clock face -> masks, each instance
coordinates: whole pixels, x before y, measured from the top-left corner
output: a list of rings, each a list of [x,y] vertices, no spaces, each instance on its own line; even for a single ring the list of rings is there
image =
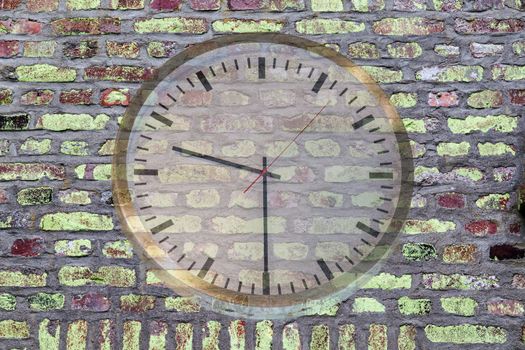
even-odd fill
[[[199,295],[214,309],[247,317],[278,317],[311,312],[315,306],[337,301],[359,286],[370,272],[375,271],[391,246],[407,208],[410,194],[410,150],[397,114],[379,88],[362,70],[331,50],[307,40],[284,36],[245,35],[216,39],[190,48],[161,67],[158,81],[145,84],[126,113],[117,139],[114,163],[114,189],[117,208],[125,231],[161,273],[158,278],[176,289]]]

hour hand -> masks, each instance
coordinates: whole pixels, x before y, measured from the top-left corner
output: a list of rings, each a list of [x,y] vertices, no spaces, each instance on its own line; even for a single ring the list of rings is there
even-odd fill
[[[204,154],[175,146],[172,147],[173,150],[181,153],[211,161],[221,164],[229,166],[248,171],[259,174],[263,171],[260,169],[240,164],[223,159]],[[273,178],[280,179],[280,175],[266,171],[266,175]]]

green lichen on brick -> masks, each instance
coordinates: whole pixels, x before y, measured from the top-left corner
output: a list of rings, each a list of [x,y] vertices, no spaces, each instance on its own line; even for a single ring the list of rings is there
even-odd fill
[[[351,58],[372,59],[377,59],[381,56],[375,44],[371,43],[363,42],[355,42],[357,43],[352,43],[348,45],[348,53]]]
[[[46,214],[42,217],[40,224],[40,228],[45,231],[105,231],[112,230],[114,226],[111,216],[86,212],[70,212],[68,213],[62,212]]]
[[[18,66],[15,71],[19,82],[73,82],[76,78],[77,74],[75,69],[59,67],[47,64],[36,64],[34,65],[28,65]]]
[[[385,312],[385,306],[378,301],[377,299],[368,297],[358,297],[357,299],[356,297],[352,306],[352,312],[359,313],[381,313]]]
[[[25,57],[53,57],[55,50],[57,46],[57,41],[41,41],[39,42],[33,41],[29,42],[24,42],[24,51],[23,53]]]
[[[140,349],[140,335],[142,327],[142,323],[139,321],[125,321],[123,325],[122,345],[122,349],[127,350],[136,350]]]
[[[92,245],[90,239],[78,239],[74,240],[60,240],[56,241],[54,247],[56,255],[61,256],[76,257],[87,256],[91,254],[92,249]]]
[[[484,178],[483,173],[478,169],[474,168],[460,167],[462,168],[457,168],[452,171],[453,173],[457,175],[468,179],[476,182],[480,181]]]
[[[90,194],[89,192],[81,190],[73,190],[67,192],[61,193],[59,194],[59,198],[62,203],[69,204],[86,205],[91,203]]]
[[[395,70],[387,68],[374,66],[361,66],[361,68],[371,76],[376,82],[381,83],[389,83],[400,82],[403,78],[403,74],[401,70]]]
[[[212,25],[213,30],[217,32],[232,33],[244,33],[267,32],[278,32],[282,30],[284,26],[284,22],[266,19],[260,20],[252,20],[230,19],[225,19],[223,20],[218,20],[213,22]]]
[[[479,109],[486,108],[493,108],[501,106],[503,102],[503,95],[501,91],[491,90],[484,90],[482,91],[476,92],[469,95],[467,102],[468,106]]]
[[[10,89],[0,89],[0,105],[8,105],[12,103],[13,101],[13,91]]]
[[[201,34],[207,32],[207,25],[206,20],[199,18],[169,17],[165,18],[154,18],[138,20],[134,24],[134,30],[139,33],[186,33]]]
[[[310,349],[323,350],[330,350],[330,342],[329,327],[325,325],[316,325],[312,327],[311,334],[310,345]]]
[[[145,312],[154,308],[156,299],[155,296],[145,295],[129,294],[120,296],[120,310],[124,311]]]
[[[11,311],[15,310],[16,306],[16,297],[13,295],[7,293],[4,293],[0,294],[0,309],[6,311]]]
[[[30,308],[35,311],[47,311],[61,309],[64,307],[65,298],[63,294],[57,293],[37,293],[39,294],[32,295],[27,298]]]
[[[381,274],[374,276],[363,285],[362,289],[381,289],[385,290],[402,289],[410,289],[412,282],[412,276],[407,274],[399,276],[400,277],[387,273],[381,273]]]
[[[29,338],[30,332],[30,328],[26,321],[4,320],[0,320],[0,339],[24,339]]]
[[[48,153],[51,149],[51,139],[44,139],[36,140],[38,139],[28,138],[20,147],[20,154],[42,155]]]
[[[95,9],[99,8],[100,4],[100,0],[67,0],[66,5],[67,9],[70,10],[86,10]]]
[[[168,333],[168,323],[154,320],[150,322],[149,331],[150,334],[149,339],[149,350],[166,350],[166,337]]]
[[[504,344],[507,340],[507,331],[503,328],[491,326],[486,326],[471,324],[465,324],[461,325],[443,326],[431,325],[427,325],[424,330],[427,337],[431,342],[440,343],[469,344]]]
[[[351,324],[343,324],[339,326],[339,330],[338,349],[341,350],[356,350],[356,329],[355,325]],[[300,348],[295,348],[298,350]]]
[[[411,42],[409,43],[395,43],[387,45],[387,50],[389,55],[394,58],[415,58],[420,56],[423,52],[421,46],[416,42]]]
[[[401,314],[406,316],[415,315],[419,315],[417,316],[429,314],[431,310],[431,303],[430,299],[413,299],[405,296],[398,299],[398,307]]]
[[[66,341],[66,350],[85,350],[87,346],[86,345],[88,333],[88,322],[85,320],[75,320],[68,324],[67,330]]]
[[[312,11],[321,12],[337,12],[342,11],[344,10],[343,1],[341,0],[312,0],[311,5]]]
[[[482,209],[504,210],[507,209],[508,203],[510,199],[510,193],[504,193],[502,194],[490,194],[480,197],[476,202],[476,206]]]
[[[368,345],[368,350],[387,350],[388,338],[388,326],[381,324],[370,324],[369,328]]]
[[[135,271],[132,269],[116,266],[106,266],[100,267],[95,273],[90,267],[84,266],[63,266],[58,273],[58,277],[60,284],[73,287],[77,286],[92,285],[105,285],[117,287],[131,287],[135,285],[136,279]]]
[[[498,279],[494,276],[483,275],[481,276],[475,276],[459,274],[444,275],[436,273],[430,274],[423,274],[423,280],[422,282],[425,288],[437,290],[450,290],[454,289],[459,290],[479,290],[490,289],[499,287]]]
[[[360,32],[365,30],[365,24],[359,22],[342,20],[338,19],[304,19],[296,22],[296,31],[300,33],[313,35],[318,34],[338,34],[345,33]]]
[[[378,11],[384,9],[385,5],[385,4],[384,0],[351,0],[351,2],[353,6],[354,11],[361,12],[365,12]]]
[[[82,164],[74,168],[76,176],[80,179],[84,179],[100,181],[105,181],[111,179],[112,169],[112,164],[100,164],[90,165]]]
[[[521,56],[525,54],[525,41],[517,41],[513,43],[512,42],[512,47],[513,51],[516,55]],[[515,1],[520,1],[521,3],[521,0],[517,0]]]
[[[219,339],[220,332],[222,327],[221,322],[211,320],[207,322],[205,331],[203,331],[202,348],[204,350],[220,350],[219,344],[220,340]]]
[[[302,349],[301,346],[301,340],[298,327],[296,323],[291,323],[283,326],[282,337],[282,350],[298,350]]]
[[[144,0],[135,0],[131,1],[127,0],[111,0],[110,3],[110,7],[111,9],[122,10],[130,10],[143,9],[144,7]]]
[[[455,222],[449,221],[443,221],[438,219],[420,220],[413,219],[409,220],[406,220],[400,233],[408,234],[413,235],[411,234],[434,233],[444,233],[450,231],[455,230],[456,226]]]
[[[246,330],[245,328],[246,322],[242,320],[234,320],[230,322],[228,330],[230,341],[230,350],[244,350],[246,343]]]
[[[444,82],[467,82],[480,81],[482,80],[484,71],[482,66],[466,66],[456,65],[458,66],[434,67],[430,67],[424,68],[416,72],[416,79],[418,80]]]
[[[98,154],[101,155],[112,155],[114,151],[115,147],[115,140],[107,140],[100,148],[98,151]]]
[[[460,48],[458,46],[450,45],[438,44],[434,46],[434,52],[439,55],[447,58],[452,57],[459,56],[460,52]]]
[[[390,101],[395,107],[402,108],[409,108],[414,107],[417,103],[417,93],[411,93],[399,92],[401,93],[396,93],[391,95],[390,97]]]
[[[420,119],[407,118],[403,118],[402,121],[404,125],[404,127],[407,133],[426,133],[427,131],[425,123],[425,121]]]
[[[177,350],[193,350],[193,325],[190,323],[178,323],[175,328],[175,336],[177,340]]]
[[[255,332],[255,350],[272,350],[273,330],[273,323],[268,320],[263,320],[265,321],[260,321],[256,323]]]
[[[103,114],[99,114],[94,117],[88,114],[75,114],[64,113],[60,114],[45,114],[38,118],[35,128],[39,128],[54,131],[62,131],[71,130],[75,131],[84,130],[100,130],[105,128],[110,118],[108,115]]]
[[[450,156],[455,157],[468,155],[470,148],[470,143],[465,141],[460,143],[448,142],[443,142],[438,144],[436,149],[439,156]]]
[[[437,257],[436,249],[432,244],[422,243],[405,243],[402,249],[402,253],[405,258],[410,261],[426,261],[434,259]]]
[[[167,297],[165,300],[165,306],[166,310],[179,312],[186,313],[194,313],[199,312],[201,307],[199,302],[196,297]]]
[[[17,194],[17,202],[21,205],[25,206],[30,205],[38,205],[51,203],[52,199],[52,195],[53,191],[51,187],[37,187],[33,188],[27,188],[20,190]]]
[[[448,126],[454,134],[469,134],[474,131],[486,132],[492,130],[499,132],[511,132],[515,130],[518,125],[518,118],[501,114],[499,115],[488,115],[483,117],[470,115],[463,119],[458,119],[452,118],[448,119]]]
[[[497,80],[502,79],[506,81],[510,81],[521,80],[525,79],[525,66],[509,65],[496,65],[492,67],[492,79]]]
[[[39,344],[39,348],[43,350],[59,350],[60,338],[60,321],[56,320],[43,319],[39,325],[38,340]]]
[[[400,327],[398,341],[398,350],[416,350],[416,339],[417,331],[415,326],[409,325],[401,325]]]
[[[14,271],[4,270],[0,272],[0,286],[5,287],[42,287],[46,286],[47,273],[26,273],[19,271]]]
[[[63,141],[60,147],[60,152],[67,155],[81,156],[85,156],[89,155],[89,145],[87,142],[83,141]]]
[[[478,304],[474,299],[467,297],[440,297],[441,306],[445,312],[458,315],[465,316],[473,316],[475,315]]]
[[[105,243],[102,251],[105,256],[111,258],[124,258],[128,259],[133,257],[133,247],[131,243],[127,240],[118,240],[120,241],[109,242]]]
[[[516,150],[514,146],[506,144],[502,142],[492,143],[489,142],[485,143],[478,143],[477,147],[480,155],[483,156],[499,156],[509,154],[513,156],[516,154]]]
[[[434,8],[438,11],[444,11],[449,12],[454,11],[458,11],[462,9],[463,0],[433,0]]]
[[[384,18],[373,23],[372,27],[375,33],[382,35],[391,35],[395,36],[410,35],[427,35],[443,31],[444,29],[444,23],[439,21],[434,21],[426,18],[418,17],[402,17],[400,18]]]

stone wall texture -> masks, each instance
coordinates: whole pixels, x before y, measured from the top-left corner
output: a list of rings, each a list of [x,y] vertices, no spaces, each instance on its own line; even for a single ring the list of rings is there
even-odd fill
[[[510,349],[525,349],[525,253],[519,208],[524,124],[521,117],[525,104],[525,0],[227,0],[1,0],[0,9],[0,349],[272,349]],[[348,301],[327,309],[324,314],[287,321],[255,321],[234,319],[204,311],[196,300],[176,296],[145,269],[122,232],[112,206],[110,174],[111,157],[119,119],[141,82],[154,76],[156,68],[189,45],[223,34],[244,32],[280,32],[303,36],[327,44],[365,68],[383,87],[402,116],[414,147],[416,188],[408,222],[399,243],[382,272]]]

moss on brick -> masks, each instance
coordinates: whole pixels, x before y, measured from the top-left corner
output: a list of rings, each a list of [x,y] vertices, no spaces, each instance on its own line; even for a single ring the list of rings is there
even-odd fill
[[[405,258],[410,261],[426,261],[434,259],[437,257],[436,249],[432,244],[422,243],[405,243],[402,249],[402,253]]]
[[[84,266],[63,266],[58,273],[58,278],[61,285],[69,286],[100,285],[105,285],[117,287],[131,287],[135,285],[136,279],[135,271],[132,269],[116,266],[106,266],[100,267],[95,273],[90,267]]]
[[[1,295],[0,293],[0,309],[6,311],[11,311],[15,310],[16,306],[16,298],[14,295],[6,293],[2,293]]]
[[[76,78],[77,74],[75,69],[59,67],[47,64],[36,64],[34,65],[22,66],[18,66],[15,71],[19,82],[73,82]]]
[[[40,322],[39,326],[38,339],[39,345],[41,349],[52,350],[58,350],[60,342],[60,322],[57,320],[53,320],[45,319]]]
[[[64,113],[62,114],[45,114],[38,118],[35,128],[39,128],[54,131],[60,131],[71,130],[75,131],[82,130],[99,130],[104,129],[110,118],[107,114],[99,114],[94,117],[88,114],[74,114]]]
[[[134,30],[139,33],[186,33],[201,34],[207,32],[207,25],[206,20],[200,18],[178,17],[166,17],[164,18],[154,18],[137,20],[134,24]]]
[[[51,187],[37,187],[35,188],[28,188],[20,190],[17,195],[17,202],[21,205],[35,205],[46,204],[51,203],[52,199],[52,193],[53,191]]]
[[[5,287],[42,287],[46,286],[47,273],[37,273],[17,271],[3,270],[0,273],[0,286]]]
[[[212,27],[214,31],[219,32],[244,33],[267,32],[277,32],[281,31],[284,26],[284,22],[280,21],[261,19],[263,20],[252,20],[230,19],[225,19],[223,20],[217,20],[212,23]]]
[[[498,327],[480,325],[470,324],[465,324],[461,325],[446,326],[428,325],[425,328],[425,333],[427,337],[431,342],[440,343],[469,344],[504,344],[507,340],[507,331],[502,328]]]
[[[398,301],[398,305],[400,313],[407,316],[412,315],[425,315],[430,313],[431,309],[431,303],[430,299],[412,299],[408,297],[401,297]]]
[[[414,107],[417,103],[417,93],[409,93],[399,92],[401,93],[396,93],[391,95],[390,97],[390,101],[395,107],[404,108],[409,108]]]
[[[352,308],[352,312],[359,313],[381,313],[385,312],[385,306],[378,301],[377,299],[368,297],[360,297],[355,299]]]
[[[72,212],[68,213],[60,212],[58,213],[45,214],[42,218],[40,224],[40,228],[45,231],[90,231],[94,230],[99,231],[113,230],[113,222],[110,216],[85,212]]]
[[[336,34],[358,32],[365,30],[365,24],[363,23],[352,21],[348,21],[337,19],[320,19],[306,19],[298,21],[295,24],[297,32],[305,34]]]
[[[478,304],[474,299],[467,297],[442,297],[440,300],[442,308],[445,312],[463,316],[473,316],[475,315]]]
[[[363,285],[362,289],[381,289],[385,290],[402,289],[410,289],[412,282],[412,276],[407,274],[399,276],[397,276],[387,273],[381,273],[381,274],[374,276]]]
[[[165,307],[167,310],[180,312],[187,313],[192,313],[199,312],[201,307],[196,297],[167,297],[165,300]]]
[[[63,309],[65,299],[64,295],[59,293],[39,293],[34,295],[29,296],[27,300],[31,309],[37,311],[47,311],[59,309]]]
[[[56,255],[61,256],[78,257],[90,255],[92,247],[90,239],[77,239],[75,240],[60,240],[56,241],[54,247]]]
[[[87,142],[83,141],[63,141],[60,147],[60,152],[67,155],[82,156],[90,155],[89,154],[89,145]]]
[[[40,140],[29,138],[21,145],[20,149],[20,153],[23,154],[40,155],[48,153],[51,149],[51,145],[52,139],[40,139]]]
[[[0,320],[0,339],[24,339],[29,338],[30,332],[30,328],[26,321],[4,320]]]

